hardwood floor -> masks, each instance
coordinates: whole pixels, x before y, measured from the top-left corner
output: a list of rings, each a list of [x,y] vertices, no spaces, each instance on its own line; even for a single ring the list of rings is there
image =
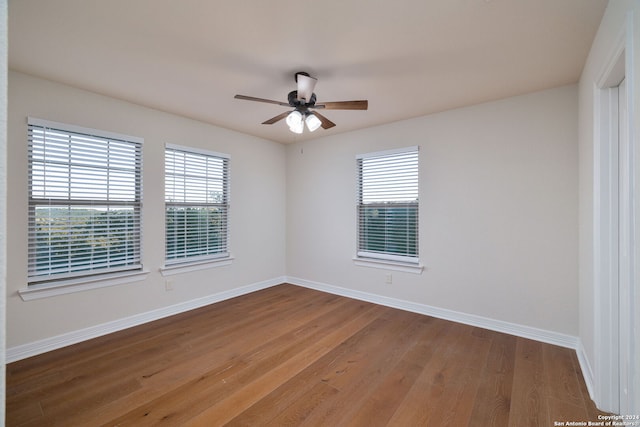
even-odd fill
[[[553,426],[555,421],[596,421],[598,412],[590,400],[573,350],[289,285],[281,285],[7,365],[7,426],[134,426],[161,425],[174,426],[478,426]]]

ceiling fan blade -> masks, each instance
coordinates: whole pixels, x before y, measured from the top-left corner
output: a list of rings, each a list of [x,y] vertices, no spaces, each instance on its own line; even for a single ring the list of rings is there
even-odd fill
[[[290,111],[286,111],[286,112],[280,114],[274,117],[263,122],[261,123],[264,124],[273,124],[285,118],[289,113],[290,115]]]
[[[316,111],[314,111],[313,114],[320,119],[321,123],[321,127],[324,129],[328,129],[333,127],[337,125]]]
[[[355,100],[353,101],[325,102],[321,104],[316,104],[313,108],[335,109],[348,110],[368,110],[368,100]]]
[[[289,103],[266,99],[242,95],[235,95],[234,97],[235,99],[239,99],[253,101],[268,103],[284,106],[289,107]]]
[[[306,102],[309,102],[313,93],[313,91],[317,82],[317,79],[301,73],[296,74],[297,82],[297,100],[305,99]]]

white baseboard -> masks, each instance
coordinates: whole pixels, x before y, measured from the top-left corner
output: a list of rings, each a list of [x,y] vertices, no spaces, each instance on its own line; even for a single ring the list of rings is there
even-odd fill
[[[359,291],[293,277],[282,276],[200,298],[98,325],[33,342],[13,347],[7,349],[6,362],[9,363],[132,327],[232,298],[284,283],[288,283],[338,295],[439,318],[548,343],[576,350],[589,392],[592,395],[593,376],[590,366],[578,338],[573,336],[479,316]]]
[[[84,341],[156,320],[191,310],[239,296],[284,283],[287,279],[283,276],[225,291],[204,297],[169,306],[117,320],[33,342],[9,348],[6,353],[6,364],[23,359]]]
[[[578,360],[586,386],[588,390],[591,400],[595,402],[594,373],[588,358],[581,340],[580,342],[579,340],[578,347],[576,350]]]
[[[450,310],[412,302],[344,288],[294,277],[287,277],[287,282],[296,285],[377,304],[413,312],[495,331],[530,339],[572,349],[578,351],[579,341],[578,337],[532,327]]]

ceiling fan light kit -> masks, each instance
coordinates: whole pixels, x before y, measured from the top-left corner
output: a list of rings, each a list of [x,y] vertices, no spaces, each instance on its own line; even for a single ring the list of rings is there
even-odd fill
[[[286,118],[286,122],[292,132],[299,134],[303,133],[305,122],[308,129],[312,132],[319,128],[328,129],[336,125],[317,111],[310,110],[323,109],[364,110],[368,109],[368,100],[326,102],[322,104],[316,104],[316,95],[313,91],[318,79],[311,77],[307,72],[299,72],[295,74],[295,80],[297,84],[297,89],[288,93],[288,103],[243,95],[235,95],[235,99],[240,99],[252,101],[261,102],[293,107],[294,111],[282,113],[274,117],[263,122],[262,124],[272,124]]]
[[[303,133],[304,125],[306,123],[308,130],[312,132],[316,130],[321,126],[322,122],[317,117],[314,113],[306,112],[304,116],[299,110],[294,110],[288,114],[286,118],[286,122],[289,127],[290,131],[299,134]]]

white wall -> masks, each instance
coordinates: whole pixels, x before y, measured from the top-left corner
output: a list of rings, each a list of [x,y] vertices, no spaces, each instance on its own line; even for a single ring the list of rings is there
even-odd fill
[[[578,211],[577,86],[568,86],[297,144],[287,146],[287,271],[289,276],[311,282],[422,304],[572,336],[578,334],[577,219]],[[356,154],[412,145],[420,145],[420,257],[426,268],[422,274],[392,272],[392,284],[385,284],[387,271],[354,265],[356,230]]]
[[[246,286],[280,280],[285,274],[285,148],[279,144],[219,128],[214,126],[105,97],[11,71],[9,75],[7,209],[9,251],[7,257],[7,346],[11,348],[178,304]],[[27,285],[27,121],[28,116],[109,131],[144,138],[143,157],[143,264],[151,272],[145,281],[25,302],[16,292]],[[163,278],[158,270],[163,264],[164,250],[163,159],[165,143],[198,147],[231,155],[231,200],[230,217],[232,265],[173,276],[175,282],[173,291],[166,291]]]
[[[633,58],[628,67],[635,74],[635,82],[627,78],[627,83],[633,90],[631,102],[636,106],[632,121],[636,130],[640,130],[640,82],[637,81],[640,74],[640,44],[637,39],[640,32],[640,0],[610,0],[590,51],[579,85],[579,166],[580,170],[579,189],[580,200],[579,207],[580,226],[579,239],[580,330],[579,335],[584,347],[584,357],[592,371],[586,373],[593,376],[596,389],[600,386],[598,378],[609,373],[601,372],[600,353],[608,350],[597,345],[598,318],[595,314],[598,304],[596,297],[599,286],[605,286],[595,276],[596,260],[595,253],[596,249],[594,240],[595,216],[594,195],[596,194],[595,153],[599,147],[599,142],[594,133],[594,94],[596,82],[603,73],[604,67],[616,46],[616,40],[625,28],[627,16],[632,13],[632,31],[635,37],[632,51],[626,52],[628,58]],[[636,231],[640,229],[640,188],[636,188]],[[640,317],[636,316],[636,341],[640,341]],[[640,265],[640,242],[636,241],[636,265]],[[636,165],[640,165],[640,150],[636,149]],[[640,170],[636,170],[635,183],[640,182]],[[640,283],[640,272],[636,270],[636,284]],[[635,143],[638,148],[638,135],[635,135]],[[636,298],[640,294],[640,290],[636,289]]]

